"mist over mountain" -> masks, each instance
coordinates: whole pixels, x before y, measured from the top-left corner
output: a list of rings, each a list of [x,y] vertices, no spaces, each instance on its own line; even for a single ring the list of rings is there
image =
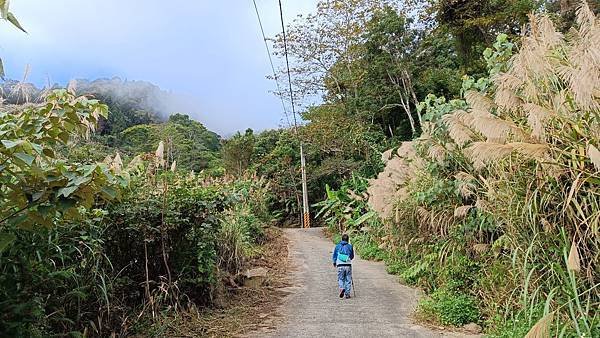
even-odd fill
[[[178,113],[184,113],[206,125],[210,130],[214,125],[207,114],[202,113],[201,103],[192,97],[163,90],[158,86],[146,81],[130,80],[124,80],[117,77],[111,78],[102,78],[94,80],[80,79],[72,80],[68,85],[74,87],[78,95],[88,95],[109,104],[111,111],[119,110],[128,112],[139,117],[126,124],[123,129],[129,126],[142,123],[154,123],[166,121],[171,114]],[[6,80],[0,86],[0,97],[8,104],[22,104],[26,102],[40,102],[45,91],[63,87],[57,84],[40,88],[31,83],[26,83],[14,80]]]

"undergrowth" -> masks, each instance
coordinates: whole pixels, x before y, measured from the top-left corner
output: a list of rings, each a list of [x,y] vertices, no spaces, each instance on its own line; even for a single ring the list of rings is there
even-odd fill
[[[490,76],[478,79],[464,77],[462,99],[450,100],[430,94],[419,106],[424,121],[422,137],[387,153],[389,171],[380,176],[381,189],[372,189],[369,193],[390,194],[390,200],[377,196],[368,205],[364,194],[367,188],[355,177],[344,183],[338,191],[328,191],[328,200],[320,203],[325,221],[332,230],[354,234],[350,236],[365,258],[385,260],[391,273],[396,274],[402,282],[422,288],[428,295],[418,305],[421,317],[442,325],[459,326],[472,322],[480,324],[494,337],[525,336],[591,337],[600,335],[599,247],[598,226],[600,218],[599,169],[600,124],[597,92],[600,69],[592,58],[600,32],[597,19],[585,2],[581,2],[576,21],[578,29],[564,35],[558,33],[548,16],[532,16],[530,27],[517,54],[505,35],[499,35],[495,45],[484,53]],[[384,218],[370,217],[374,209]],[[578,81],[584,74],[594,80]],[[395,183],[396,190],[385,189]]]

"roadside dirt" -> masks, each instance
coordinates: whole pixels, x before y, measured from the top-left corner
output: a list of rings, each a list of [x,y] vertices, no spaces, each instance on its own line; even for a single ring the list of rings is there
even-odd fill
[[[286,290],[290,283],[287,277],[288,242],[280,228],[269,228],[266,232],[267,237],[259,255],[255,257],[247,264],[248,268],[265,267],[268,272],[266,281],[262,286],[254,288],[244,287],[230,287],[225,290],[220,299],[221,306],[217,309],[193,310],[188,311],[178,318],[171,318],[168,323],[164,323],[165,330],[159,335],[170,337],[234,337],[265,329],[274,329],[273,323],[277,321],[278,316],[277,311],[285,298],[290,292]]]

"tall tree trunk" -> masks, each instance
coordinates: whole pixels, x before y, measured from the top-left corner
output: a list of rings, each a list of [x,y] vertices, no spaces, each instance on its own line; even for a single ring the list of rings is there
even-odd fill
[[[386,71],[390,80],[395,86],[398,92],[400,99],[400,104],[403,108],[406,113],[411,127],[413,137],[416,133],[415,122],[411,112],[410,105],[410,99],[406,91],[403,93],[404,88],[400,85],[398,80],[392,76],[390,72]]]

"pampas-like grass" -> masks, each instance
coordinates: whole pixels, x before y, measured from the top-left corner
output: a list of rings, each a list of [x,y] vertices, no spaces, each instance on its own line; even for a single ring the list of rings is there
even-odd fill
[[[164,157],[164,142],[160,140],[159,145],[155,153],[156,158],[160,160],[162,160]]]
[[[509,143],[509,145],[513,147],[516,151],[525,156],[530,157],[539,161],[544,161],[548,160],[548,156],[549,146],[545,144],[541,144],[520,142]]]
[[[544,125],[548,118],[555,115],[552,111],[533,103],[525,103],[523,106],[524,111],[527,113],[527,117],[528,123],[532,130],[531,136],[535,139],[539,141],[545,141],[545,129]]]
[[[465,150],[466,155],[471,159],[476,169],[482,169],[487,164],[493,161],[497,161],[509,156],[515,151],[525,156],[541,161],[546,160],[549,147],[545,144],[538,144],[519,142],[504,144],[489,142],[475,142]]]
[[[479,112],[490,113],[495,106],[494,101],[488,97],[478,92],[479,91],[470,90],[465,93],[465,99],[473,111],[475,113]]]
[[[156,160],[157,164],[157,166],[162,167],[163,167],[166,165],[166,161],[164,159],[164,142],[160,140],[159,145],[155,153]]]
[[[580,108],[587,110],[595,110],[600,109],[600,104],[595,93],[600,87],[600,26],[586,2],[582,1],[577,11],[576,21],[580,29],[572,31],[573,37],[567,46],[567,64],[559,67],[558,72],[562,79],[569,84],[569,88],[573,95],[575,101]]]
[[[527,133],[510,121],[499,118],[491,114],[487,113],[488,114],[474,114],[470,120],[470,126],[485,136],[489,142],[506,143],[510,138],[521,141],[528,139]]]
[[[572,271],[579,272],[580,272],[581,268],[580,257],[575,239],[574,237],[571,246],[569,255],[567,261],[567,268]]]
[[[593,145],[588,143],[587,152],[588,157],[595,167],[597,171],[600,171],[600,151]]]
[[[486,164],[492,161],[499,160],[511,154],[515,150],[512,146],[504,144],[489,142],[475,142],[469,147],[465,150],[465,154],[470,158],[474,165],[475,169],[479,170],[485,167]]]
[[[122,170],[123,163],[121,158],[119,152],[117,152],[115,157],[112,161],[111,167],[117,174],[121,172]]]
[[[508,74],[503,74],[495,78],[497,83],[502,83],[502,85],[499,85],[497,90],[495,94],[494,101],[498,106],[510,112],[515,111],[521,106],[522,100],[520,99],[503,79],[504,78],[510,78],[513,80],[517,79],[516,77],[507,75]],[[515,88],[520,85],[515,84]]]
[[[432,159],[439,163],[442,163],[445,159],[446,155],[446,151],[443,147],[438,144],[433,144],[429,147],[428,152],[428,156]]]
[[[128,163],[127,168],[130,169],[135,167],[139,164],[143,162],[142,161],[141,155],[137,155]]]
[[[458,184],[458,190],[463,198],[467,198],[475,195],[475,184],[472,182],[476,180],[473,176],[465,172],[460,172],[455,175],[455,179],[457,180]]]
[[[466,206],[461,206],[457,207],[454,211],[454,217],[460,219],[464,219],[468,214],[468,212],[474,207],[471,205],[464,205]]]
[[[484,212],[488,212],[490,208],[488,203],[486,200],[479,198],[478,198],[475,204],[475,207],[480,211]]]
[[[442,118],[443,123],[448,127],[448,131],[450,136],[458,146],[463,146],[472,141],[476,139],[476,136],[472,130],[470,130],[468,126],[472,123],[472,116],[466,112],[461,110],[459,110],[449,114],[445,114]]]
[[[546,338],[550,337],[550,327],[552,323],[554,316],[554,312],[550,312],[539,320],[528,332],[524,338]]]
[[[489,251],[490,246],[487,244],[480,243],[478,244],[473,245],[473,249],[477,254],[481,255]]]

